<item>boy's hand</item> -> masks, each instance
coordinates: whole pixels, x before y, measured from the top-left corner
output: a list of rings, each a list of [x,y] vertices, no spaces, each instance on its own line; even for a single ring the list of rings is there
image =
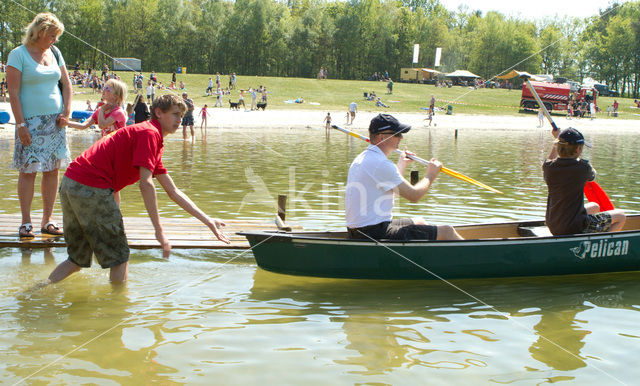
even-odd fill
[[[398,160],[397,165],[400,170],[404,171],[407,165],[408,165],[415,161],[407,156],[411,155],[415,157],[415,153],[410,151],[405,147],[400,156]]]
[[[552,127],[551,132],[552,136],[557,139],[559,135],[560,131],[558,128],[557,130],[553,128]]]
[[[169,241],[164,234],[162,230],[156,230],[156,234],[155,232],[156,239],[160,244],[162,248],[163,252],[163,258],[168,259],[170,255],[171,250],[171,246]]]
[[[426,177],[431,181],[435,180],[435,179],[438,175],[439,174],[442,167],[442,163],[433,157],[429,162],[429,164],[427,168]]]
[[[230,244],[230,241],[225,234],[220,231],[220,227],[221,228],[227,225],[219,219],[212,219],[212,225],[210,228],[211,230],[218,239],[219,240],[227,244]]]

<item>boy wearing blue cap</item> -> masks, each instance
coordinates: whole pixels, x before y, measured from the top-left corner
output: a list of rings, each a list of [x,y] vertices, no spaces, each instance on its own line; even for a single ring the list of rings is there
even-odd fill
[[[601,212],[598,204],[591,202],[584,205],[583,191],[587,181],[593,181],[597,174],[588,161],[579,158],[585,145],[591,147],[584,139],[583,135],[577,130],[573,128],[568,128],[561,131],[552,129],[551,133],[556,140],[547,160],[542,164],[544,179],[548,187],[548,194],[546,214],[546,224],[553,235],[559,235],[619,231],[623,228],[626,218],[624,212],[617,209]]]
[[[395,165],[388,158],[389,154],[397,149],[404,133],[408,132],[411,127],[401,123],[391,115],[381,114],[373,118],[369,126],[370,146],[353,160],[349,170],[345,196],[345,205],[346,223],[350,238],[365,239],[377,239],[410,240],[415,239],[434,240],[463,239],[451,225],[428,225],[423,218],[413,218],[392,220],[392,211],[396,193],[412,202],[418,202],[426,193],[440,171],[442,164],[434,158],[430,161],[425,177],[414,186],[403,177],[407,165],[414,161],[406,156],[412,153],[405,150]]]

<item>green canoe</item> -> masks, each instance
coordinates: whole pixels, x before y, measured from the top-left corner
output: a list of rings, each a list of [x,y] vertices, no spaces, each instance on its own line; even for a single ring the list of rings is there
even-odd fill
[[[286,232],[270,231],[240,232],[249,242],[258,265],[262,269],[285,274],[339,278],[394,279],[479,278],[581,274],[640,270],[640,215],[628,216],[624,231],[612,233],[584,234],[561,236],[551,236],[543,222],[517,222],[465,225],[454,227],[466,240],[458,241],[423,241],[399,242],[383,240],[379,242],[348,239],[346,232]]]

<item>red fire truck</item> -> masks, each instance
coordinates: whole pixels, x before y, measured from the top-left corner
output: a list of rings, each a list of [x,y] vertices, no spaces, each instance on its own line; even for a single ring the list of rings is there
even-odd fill
[[[566,83],[553,83],[533,81],[530,82],[540,97],[546,108],[550,112],[553,110],[567,110],[567,106],[571,98],[571,94],[570,85]],[[581,88],[573,94],[573,101],[579,103],[583,101],[589,104],[592,100],[597,107],[596,99],[597,91],[593,88]],[[538,109],[538,104],[528,87],[526,83],[523,84],[522,93],[520,104],[524,109]]]

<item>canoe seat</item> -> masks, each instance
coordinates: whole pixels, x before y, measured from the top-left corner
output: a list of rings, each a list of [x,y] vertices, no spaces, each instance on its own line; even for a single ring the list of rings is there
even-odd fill
[[[538,237],[553,236],[546,225],[534,225],[520,224],[517,229],[519,236],[524,237]]]

